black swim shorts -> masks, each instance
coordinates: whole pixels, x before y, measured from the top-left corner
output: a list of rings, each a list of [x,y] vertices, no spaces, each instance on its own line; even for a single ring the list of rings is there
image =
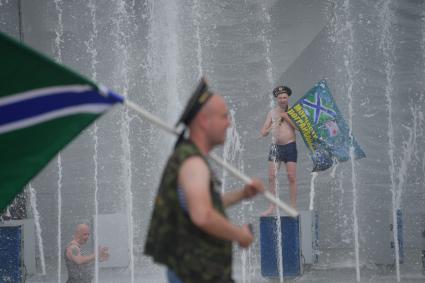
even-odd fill
[[[285,145],[273,144],[270,147],[269,157],[268,160],[271,161],[275,162],[282,161],[286,163],[289,162],[297,162],[297,151],[296,142],[291,142]]]

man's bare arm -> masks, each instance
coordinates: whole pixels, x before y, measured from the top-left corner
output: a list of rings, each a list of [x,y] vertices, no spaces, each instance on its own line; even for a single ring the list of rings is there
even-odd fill
[[[247,246],[252,242],[253,238],[247,226],[240,227],[236,226],[231,223],[213,207],[209,189],[209,185],[210,175],[209,170],[203,159],[199,157],[191,157],[184,162],[179,173],[179,184],[183,189],[187,203],[189,215],[193,223],[206,233],[225,240],[236,241],[243,247]]]
[[[91,262],[95,259],[95,255],[94,253],[90,255],[86,256],[81,255],[80,249],[78,246],[74,245],[70,245],[67,249],[67,258],[79,265]]]
[[[259,179],[253,179],[251,184],[249,184],[245,185],[242,189],[236,191],[228,192],[222,195],[222,200],[225,207],[227,207],[237,203],[244,199],[246,199],[250,198],[254,196],[258,193],[264,191],[264,187],[262,183]]]
[[[262,127],[261,132],[260,130],[261,137],[266,137],[269,133],[273,125],[272,123],[271,110],[267,115],[266,120],[263,126]]]
[[[81,252],[79,247],[75,245],[70,245],[67,249],[67,254],[66,254],[68,258],[69,259],[79,265],[89,263],[95,260],[95,253],[93,253],[87,256],[81,255]],[[103,248],[99,248],[99,261],[106,261],[109,257],[108,248],[106,247],[101,247]]]

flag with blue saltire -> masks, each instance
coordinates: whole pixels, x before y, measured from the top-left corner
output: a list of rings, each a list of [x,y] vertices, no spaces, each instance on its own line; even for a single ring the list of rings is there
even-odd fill
[[[1,154],[0,163],[0,212],[4,210],[7,206],[31,179],[65,146],[96,119],[116,103],[123,103],[123,98],[68,69],[56,63],[39,53],[0,33],[0,150]]]
[[[288,114],[299,130],[303,138],[306,145],[310,151],[313,164],[313,171],[322,171],[327,169],[332,166],[335,162],[341,162],[349,160],[352,152],[354,159],[365,158],[365,154],[358,144],[348,126],[344,120],[333,98],[325,80],[321,80],[311,89],[288,110]]]

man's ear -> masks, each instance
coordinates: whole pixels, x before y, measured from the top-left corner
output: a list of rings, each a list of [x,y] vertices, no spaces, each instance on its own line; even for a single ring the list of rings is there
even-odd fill
[[[205,129],[209,127],[209,118],[207,114],[206,113],[201,111],[198,115],[197,119],[199,124],[202,129]]]

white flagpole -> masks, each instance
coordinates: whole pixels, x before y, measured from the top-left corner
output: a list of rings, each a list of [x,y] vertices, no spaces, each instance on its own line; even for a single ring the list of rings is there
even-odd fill
[[[127,99],[125,99],[123,104],[134,110],[140,114],[145,118],[154,124],[158,126],[167,132],[177,135],[181,133],[175,128],[173,128],[152,114],[133,102]],[[246,184],[250,184],[253,180],[217,156],[213,152],[208,155],[216,162],[224,168]],[[299,215],[298,211],[288,205],[282,201],[273,196],[270,192],[266,191],[263,194],[266,199],[271,202],[284,211],[290,216],[295,217]]]

